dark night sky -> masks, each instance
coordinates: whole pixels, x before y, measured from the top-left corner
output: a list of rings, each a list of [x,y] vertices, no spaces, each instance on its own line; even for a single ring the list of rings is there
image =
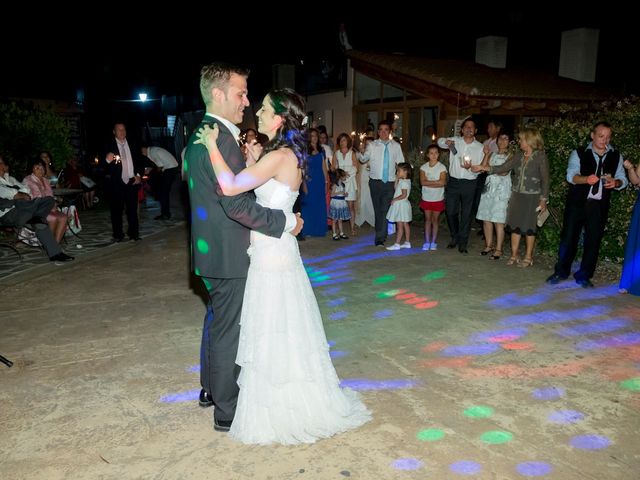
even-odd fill
[[[391,3],[385,11],[370,8],[375,14],[350,14],[343,7],[336,9],[327,5],[315,15],[283,13],[282,11],[236,12],[206,27],[201,19],[207,17],[202,5],[185,13],[163,12],[167,22],[158,22],[135,12],[120,13],[87,19],[80,14],[68,13],[61,16],[66,20],[53,24],[47,17],[48,12],[40,12],[40,19],[29,16],[20,36],[3,29],[0,38],[4,45],[0,81],[0,96],[54,98],[74,101],[77,87],[85,88],[85,106],[89,114],[105,116],[104,109],[113,100],[133,99],[139,88],[146,88],[151,97],[180,94],[195,97],[194,104],[201,108],[197,87],[200,66],[211,61],[222,60],[250,67],[252,71],[249,81],[250,97],[256,102],[271,84],[271,65],[278,63],[304,63],[311,70],[324,59],[339,62],[341,57],[337,26],[344,20],[351,45],[358,50],[400,52],[428,57],[475,59],[475,38],[486,35],[501,35],[509,37],[507,65],[540,68],[557,73],[561,31],[584,26],[600,29],[597,82],[622,89],[627,93],[638,93],[640,83],[630,73],[629,49],[638,43],[629,41],[629,30],[612,3],[607,3],[609,11],[586,11],[561,19],[548,7],[539,4],[525,14],[520,7],[498,7],[484,13],[467,10],[466,20],[460,20],[460,12],[451,14],[433,8],[419,16],[393,9]],[[21,43],[26,36],[37,47],[28,49]],[[118,7],[110,2],[109,11]],[[228,43],[221,47],[219,39]]]

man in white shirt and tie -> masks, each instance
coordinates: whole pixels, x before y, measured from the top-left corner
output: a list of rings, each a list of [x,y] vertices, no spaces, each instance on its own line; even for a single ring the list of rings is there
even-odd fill
[[[125,209],[128,225],[127,233],[131,241],[140,241],[137,209],[138,203],[138,192],[141,186],[141,176],[143,172],[143,163],[138,154],[139,149],[131,148],[127,139],[126,126],[122,123],[116,123],[113,130],[114,138],[109,144],[103,157],[106,164],[106,175],[107,191],[110,205],[113,236],[114,242],[121,242],[124,238],[122,215],[123,209]],[[132,156],[135,151],[137,156]]]
[[[384,246],[387,236],[387,222],[386,217],[393,198],[394,189],[396,165],[405,161],[400,144],[391,138],[392,123],[387,120],[381,120],[378,125],[378,140],[370,142],[360,160],[361,164],[369,162],[370,168],[370,175],[369,184],[375,217],[375,246]]]

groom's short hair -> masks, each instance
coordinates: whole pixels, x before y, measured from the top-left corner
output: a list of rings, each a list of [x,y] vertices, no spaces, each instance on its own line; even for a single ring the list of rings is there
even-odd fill
[[[211,92],[213,88],[218,88],[226,93],[228,88],[229,81],[232,74],[236,74],[244,77],[248,77],[250,73],[248,69],[220,62],[216,62],[205,66],[201,69],[200,78],[200,90],[204,103],[208,105],[212,101]]]

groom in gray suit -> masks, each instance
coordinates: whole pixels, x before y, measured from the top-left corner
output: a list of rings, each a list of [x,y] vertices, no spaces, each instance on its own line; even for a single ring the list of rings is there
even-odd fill
[[[218,124],[220,132],[217,141],[219,150],[235,175],[246,167],[238,142],[240,130],[236,125],[242,122],[244,108],[249,105],[247,86],[248,70],[220,63],[215,63],[202,68],[200,78],[200,91],[206,107],[206,114],[189,141],[185,156],[183,167],[188,182],[192,216],[191,221],[191,256],[193,272],[202,278],[210,297],[204,321],[201,350],[201,384],[200,405],[204,407],[214,405],[214,430],[228,432],[234,416],[239,390],[237,382],[240,367],[235,364],[240,330],[240,316],[249,263],[247,251],[250,241],[250,231],[255,230],[268,236],[280,237],[285,231],[295,235],[301,230],[303,223],[299,216],[265,208],[257,204],[253,192],[227,197],[220,191],[205,145],[193,143],[197,140],[195,132],[205,125]]]

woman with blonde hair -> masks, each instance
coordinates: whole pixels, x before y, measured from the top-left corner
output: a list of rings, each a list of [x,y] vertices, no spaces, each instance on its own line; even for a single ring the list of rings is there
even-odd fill
[[[537,212],[546,210],[549,194],[549,168],[548,161],[544,148],[544,142],[538,128],[530,125],[522,129],[518,135],[520,150],[502,165],[494,166],[483,165],[471,167],[472,171],[486,171],[490,174],[499,174],[512,171],[512,192],[507,212],[505,231],[511,232],[511,255],[506,265],[516,264],[520,267],[529,267],[533,265],[533,256],[537,226]],[[521,235],[525,235],[526,249],[524,258],[521,262],[518,254]]]

